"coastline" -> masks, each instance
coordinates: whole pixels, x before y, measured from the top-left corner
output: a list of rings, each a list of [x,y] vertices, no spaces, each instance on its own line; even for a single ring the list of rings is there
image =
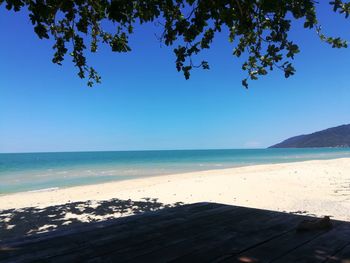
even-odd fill
[[[22,194],[26,193],[47,192],[55,190],[60,190],[94,185],[94,186],[120,182],[127,181],[134,181],[134,180],[150,178],[151,179],[157,177],[172,176],[190,174],[197,174],[197,173],[213,171],[219,172],[222,170],[227,170],[255,166],[286,164],[300,163],[314,161],[324,161],[342,159],[350,159],[350,157],[344,156],[340,157],[335,157],[323,159],[323,158],[319,159],[315,159],[297,160],[298,161],[293,160],[280,162],[266,163],[261,163],[241,164],[231,167],[220,167],[223,165],[219,165],[215,168],[210,168],[203,170],[198,170],[178,172],[167,172],[160,174],[141,176],[136,176],[127,178],[104,181],[89,183],[75,184],[67,186],[59,186],[53,185],[46,188],[40,188],[36,189],[26,190],[11,192],[0,192],[0,198],[5,196],[12,195]],[[324,147],[327,148],[333,148],[331,147]]]
[[[75,202],[110,200],[114,198],[137,201],[147,198],[155,199],[165,204],[170,204],[178,202],[188,203],[203,202],[213,202],[280,211],[304,213],[318,216],[329,215],[337,219],[350,221],[350,216],[347,212],[350,208],[350,157],[328,160],[318,160],[287,163],[254,165],[250,166],[193,172],[179,174],[165,175],[89,185],[71,187],[67,188],[53,189],[49,191],[37,191],[16,193],[0,196],[0,210],[13,209],[19,209],[27,207],[36,207],[41,208]]]
[[[41,191],[52,188],[64,188],[112,182],[142,178],[218,169],[232,168],[256,165],[298,162],[312,160],[329,160],[339,158],[350,158],[350,149],[312,148],[314,149],[236,149],[202,150],[179,150],[159,151],[93,152],[47,153],[9,154],[0,154],[0,163],[5,164],[0,171],[1,184],[0,189],[0,196],[27,191]]]

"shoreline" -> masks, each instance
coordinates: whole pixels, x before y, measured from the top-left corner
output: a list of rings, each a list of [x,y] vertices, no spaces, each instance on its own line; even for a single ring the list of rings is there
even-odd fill
[[[256,167],[268,165],[278,165],[289,164],[309,162],[318,161],[327,161],[343,159],[349,159],[350,162],[350,157],[336,157],[338,158],[322,159],[317,159],[298,161],[281,162],[275,163],[250,164],[246,165],[241,165],[233,167],[215,168],[216,169],[200,170],[192,171],[177,173],[169,173],[161,174],[150,176],[141,176],[132,178],[115,180],[108,181],[95,183],[67,186],[54,186],[46,188],[42,188],[18,192],[0,193],[0,198],[7,196],[31,193],[49,192],[59,190],[84,187],[89,186],[97,186],[107,184],[113,184],[121,182],[138,180],[143,179],[150,179],[160,177],[181,175],[201,173],[209,172],[214,171],[218,172],[227,170],[243,168],[248,167]],[[1,210],[1,203],[0,201],[0,212]],[[327,147],[330,148],[332,147]]]
[[[168,175],[163,175],[89,185],[78,186],[41,191],[16,193],[0,196],[0,210],[15,209],[21,209],[27,207],[36,207],[41,208],[75,202],[95,201],[95,202],[117,198],[123,200],[142,200],[146,198],[154,198],[165,204],[180,202],[187,203],[204,202],[214,202],[265,209],[290,212],[300,212],[317,216],[330,215],[337,219],[350,221],[350,214],[348,215],[350,208],[350,157],[326,160],[318,160],[272,164],[265,164],[185,173]]]

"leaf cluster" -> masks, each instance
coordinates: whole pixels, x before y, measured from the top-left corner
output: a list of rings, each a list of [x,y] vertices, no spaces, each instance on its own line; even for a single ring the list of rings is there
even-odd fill
[[[187,80],[193,68],[209,69],[209,64],[206,60],[196,64],[192,58],[203,50],[210,48],[217,34],[221,32],[229,32],[228,39],[233,45],[232,56],[244,58],[242,69],[247,72],[247,77],[241,82],[244,87],[248,88],[248,79],[255,80],[264,75],[275,68],[282,69],[286,78],[296,73],[292,61],[299,50],[298,45],[291,40],[289,35],[292,25],[292,20],[302,20],[306,29],[315,29],[321,39],[335,48],[347,47],[347,42],[338,37],[328,37],[323,34],[317,19],[316,6],[318,2],[311,0],[79,0],[75,1],[67,0],[0,0],[0,6],[3,5],[9,10],[19,11],[24,8],[29,11],[29,17],[35,32],[40,39],[54,39],[52,62],[61,65],[66,56],[70,56],[77,69],[80,78],[88,78],[89,87],[102,80],[93,67],[88,65],[86,57],[86,51],[97,52],[100,44],[107,44],[113,52],[130,52],[129,37],[133,32],[135,24],[141,24],[157,20],[163,27],[160,39],[165,45],[174,47],[176,69],[182,72]],[[349,16],[350,12],[350,3],[340,0],[336,0],[329,3],[335,12]],[[105,29],[104,22],[112,22],[115,30],[111,33]]]

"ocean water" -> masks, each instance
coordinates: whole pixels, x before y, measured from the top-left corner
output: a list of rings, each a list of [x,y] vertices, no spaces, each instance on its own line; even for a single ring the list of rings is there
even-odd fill
[[[0,154],[0,194],[4,194],[27,191],[34,191],[46,189],[74,186],[152,176],[213,169],[218,169],[251,165],[302,161],[350,157],[350,148],[314,148],[312,149],[270,149],[194,150],[150,151],[127,151],[105,152],[77,152],[43,153],[26,153]]]

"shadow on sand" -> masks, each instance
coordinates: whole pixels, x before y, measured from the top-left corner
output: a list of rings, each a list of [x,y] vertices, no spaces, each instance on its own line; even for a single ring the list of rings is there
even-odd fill
[[[20,209],[16,209],[0,210],[0,242],[9,239],[16,238],[39,233],[52,231],[84,225],[94,222],[131,215],[138,214],[145,212],[154,211],[164,208],[178,206],[182,204],[181,202],[173,204],[164,204],[153,198],[145,198],[140,201],[113,199],[105,201],[95,201],[75,202],[43,208],[31,207]]]

